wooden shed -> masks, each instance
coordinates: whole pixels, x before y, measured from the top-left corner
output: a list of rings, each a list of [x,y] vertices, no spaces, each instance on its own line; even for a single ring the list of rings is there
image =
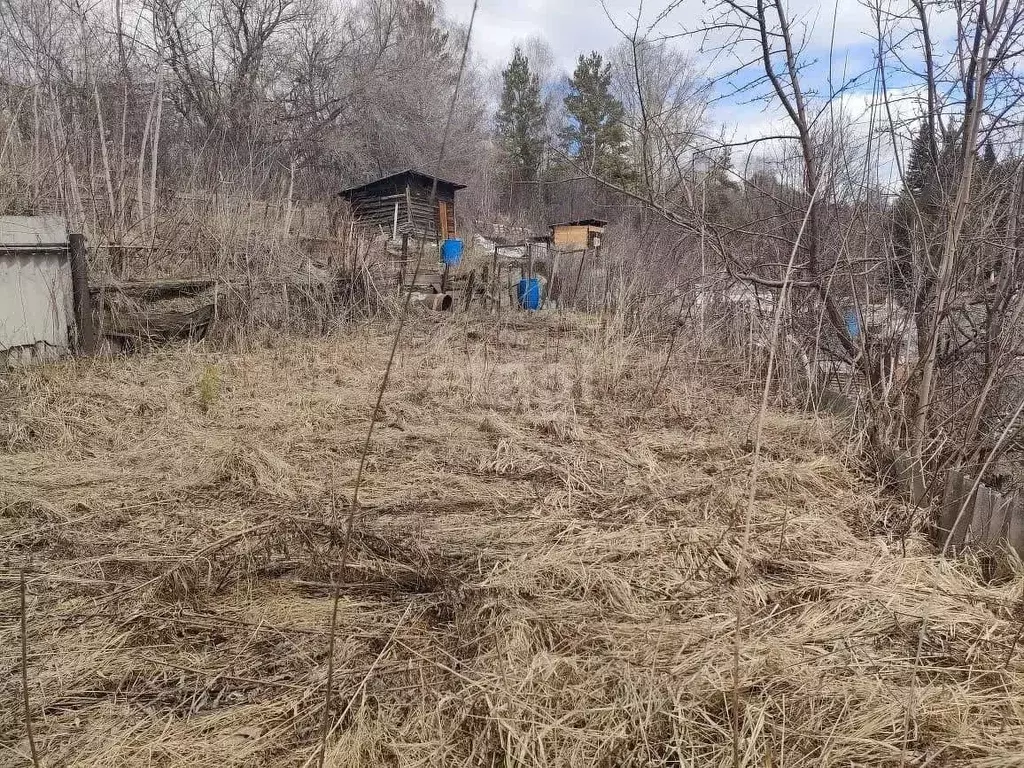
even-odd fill
[[[551,242],[556,248],[565,249],[576,249],[600,247],[602,235],[608,222],[600,219],[581,219],[551,225]]]
[[[443,240],[457,236],[457,222],[455,214],[455,193],[466,185],[438,178],[410,168],[339,192],[340,196],[349,201],[355,216],[366,224],[380,229],[393,239],[404,233]],[[436,182],[436,203],[431,207],[430,200]]]

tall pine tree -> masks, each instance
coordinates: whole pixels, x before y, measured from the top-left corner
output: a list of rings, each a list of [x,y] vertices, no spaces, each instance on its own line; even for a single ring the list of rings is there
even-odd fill
[[[931,121],[924,117],[912,143],[901,193],[895,204],[893,215],[893,260],[890,266],[890,283],[910,306],[917,306],[929,292],[934,276],[928,264],[937,263],[936,247],[945,224],[942,212],[948,208],[948,197],[957,186],[962,164],[961,156],[962,132],[953,127],[938,126],[933,134]]]
[[[980,165],[982,170],[987,174],[991,173],[998,165],[998,159],[991,139],[987,139],[984,144],[982,153],[980,158]]]
[[[922,231],[919,224],[932,216],[930,201],[936,192],[937,142],[928,119],[922,117],[918,132],[912,141],[904,179],[904,186],[894,208],[892,237],[893,247],[893,258],[889,265],[889,275],[890,283],[900,297],[910,306],[916,301],[910,295],[921,278],[916,267],[921,257],[920,252]]]
[[[930,131],[930,122],[926,119],[922,119],[919,130],[912,143],[905,178],[905,191],[911,195],[917,197],[921,196],[924,192],[935,172],[936,159],[933,155],[934,138]]]
[[[517,46],[510,64],[503,72],[503,87],[500,105],[496,115],[496,128],[501,145],[507,154],[510,167],[520,179],[534,180],[539,176],[545,141],[545,111],[542,103],[539,76],[531,72],[528,59]]]
[[[610,63],[605,63],[599,53],[593,52],[587,56],[580,55],[577,66],[569,83],[570,91],[564,100],[567,122],[560,135],[565,151],[583,168],[607,180],[625,185],[633,180],[633,172],[628,157],[625,132],[622,122],[625,107],[611,93],[612,72]]]

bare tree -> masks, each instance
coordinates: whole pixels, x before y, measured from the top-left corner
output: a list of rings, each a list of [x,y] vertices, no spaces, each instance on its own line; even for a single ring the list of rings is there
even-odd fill
[[[679,151],[671,152],[677,194],[666,194],[662,146],[658,142],[667,89],[653,87],[672,67],[645,68],[644,57],[658,52],[649,41],[664,42],[636,18],[632,29],[618,28],[625,41],[619,52],[620,91],[628,101],[642,181],[636,189],[621,189],[693,236],[699,232],[726,273],[770,293],[780,290],[787,255],[796,247],[790,283],[793,289],[787,334],[801,347],[813,380],[823,364],[848,367],[863,377],[869,434],[883,463],[904,449],[915,471],[915,496],[937,488],[938,470],[950,465],[978,465],[982,455],[991,458],[992,436],[1001,432],[1023,388],[1009,373],[1021,354],[1019,248],[1020,164],[1013,153],[1020,129],[1022,90],[1013,59],[1022,51],[1022,9],[1012,2],[979,0],[946,4],[917,0],[908,8],[876,3],[877,62],[874,71],[854,73],[838,83],[829,78],[827,93],[807,84],[809,21],[791,18],[787,4],[773,0],[722,0],[698,31],[740,63],[717,82],[718,92],[767,102],[781,114],[787,127],[745,141],[762,160],[759,173],[745,172],[742,187],[727,193],[729,205],[698,204],[708,176],[678,166]],[[899,170],[895,185],[908,189],[906,152],[917,132],[923,131],[924,196],[903,192],[896,203],[879,170],[890,156]],[[688,127],[690,156],[713,156],[737,147]],[[936,45],[930,26],[935,15],[955,22],[957,43],[951,51]],[[874,83],[866,114],[853,117],[846,97],[864,93],[864,83]],[[906,64],[898,46],[914,39],[922,53],[921,66]],[[915,116],[900,100],[907,91],[920,93],[923,107]],[[901,83],[914,79],[919,88],[890,89],[888,81],[898,75]],[[894,281],[894,265],[903,261],[904,278]]]
[[[671,199],[693,175],[694,163],[705,141],[700,138],[707,130],[707,95],[704,82],[697,77],[692,60],[665,40],[647,40],[630,31],[613,53],[612,59],[616,93],[625,107],[635,165],[654,200],[661,202]]]
[[[263,121],[260,111],[268,107],[268,93],[283,55],[281,44],[283,36],[294,32],[300,13],[294,0],[218,0],[213,5],[190,3],[185,0],[157,0],[152,7],[158,46],[176,80],[170,95],[182,115],[199,121],[208,132],[221,131],[233,139],[243,137]]]

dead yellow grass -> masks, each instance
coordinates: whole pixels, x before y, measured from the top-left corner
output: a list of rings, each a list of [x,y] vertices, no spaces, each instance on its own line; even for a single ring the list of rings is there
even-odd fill
[[[326,762],[336,766],[415,765],[730,765],[734,574],[750,459],[749,401],[702,384],[684,358],[673,367],[655,404],[645,399],[662,363],[616,333],[537,320],[497,336],[487,325],[416,323],[401,352],[375,435],[339,612],[334,712]],[[26,765],[28,752],[20,700],[19,570],[28,569],[29,675],[35,738],[47,766],[309,765],[315,759],[323,703],[332,571],[338,569],[341,525],[388,339],[382,332],[366,330],[322,341],[295,341],[237,355],[179,348],[124,360],[73,362],[21,372],[8,379],[0,465],[0,702],[0,764]],[[743,765],[1018,765],[1024,750],[1024,663],[1013,649],[1021,620],[1022,571],[999,585],[983,585],[972,562],[940,562],[920,536],[901,544],[873,533],[877,521],[901,514],[849,467],[827,427],[794,415],[771,414],[754,514],[747,624],[741,658],[741,756]],[[922,617],[931,603],[921,661],[914,663]]]

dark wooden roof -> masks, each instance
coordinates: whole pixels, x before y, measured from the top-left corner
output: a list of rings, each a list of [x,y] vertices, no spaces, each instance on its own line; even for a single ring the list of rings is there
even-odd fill
[[[343,197],[348,197],[360,191],[388,181],[396,181],[415,180],[426,185],[432,185],[436,178],[439,187],[446,187],[451,191],[465,189],[466,185],[430,175],[414,169],[407,169],[388,174],[365,183],[347,188],[338,193]]]
[[[556,223],[549,225],[553,228],[563,226],[586,226],[603,227],[607,225],[608,221],[592,218]]]

